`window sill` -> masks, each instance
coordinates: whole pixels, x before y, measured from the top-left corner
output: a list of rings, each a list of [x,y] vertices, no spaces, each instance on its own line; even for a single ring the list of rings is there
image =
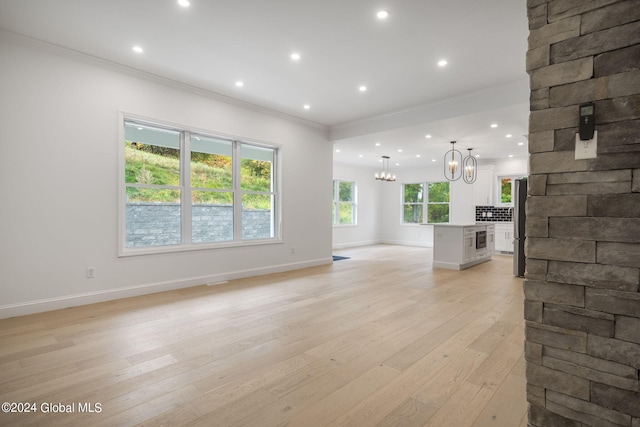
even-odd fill
[[[126,257],[162,254],[197,251],[216,250],[229,248],[263,246],[284,244],[283,240],[279,239],[266,239],[262,240],[237,242],[230,242],[211,244],[192,244],[188,246],[184,245],[135,248],[130,248],[120,249],[118,256],[119,258]]]

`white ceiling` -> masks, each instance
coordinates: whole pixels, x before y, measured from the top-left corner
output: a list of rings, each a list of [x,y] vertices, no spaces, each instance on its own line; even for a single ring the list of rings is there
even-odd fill
[[[180,7],[176,0],[0,0],[0,27],[5,35],[15,33],[111,62],[326,126],[338,150],[334,160],[378,168],[378,158],[385,153],[403,167],[424,166],[447,151],[450,139],[458,140],[462,151],[471,146],[484,160],[526,155],[525,137],[528,120],[528,80],[525,69],[528,30],[525,0],[191,0],[189,8]],[[383,22],[376,17],[377,10],[387,10],[390,16]],[[132,51],[134,44],[145,50],[141,55]],[[294,51],[302,56],[298,62],[289,57]],[[441,58],[449,62],[444,68],[436,64]],[[234,84],[240,79],[245,83],[241,89]],[[499,127],[491,130],[490,123],[497,123]],[[360,85],[366,85],[366,92],[359,91]]]

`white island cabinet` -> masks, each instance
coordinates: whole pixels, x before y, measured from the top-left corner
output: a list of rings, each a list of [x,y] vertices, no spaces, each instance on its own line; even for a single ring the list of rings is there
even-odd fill
[[[495,234],[493,225],[474,225],[434,224],[434,239],[433,262],[434,267],[458,270],[465,269],[490,260],[494,249],[494,238]]]

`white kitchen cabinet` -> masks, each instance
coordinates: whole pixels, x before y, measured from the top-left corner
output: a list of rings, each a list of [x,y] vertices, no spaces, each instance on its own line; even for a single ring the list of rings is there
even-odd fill
[[[495,251],[495,226],[492,224],[490,224],[486,226],[487,236],[487,242],[486,251],[488,255],[492,255]]]
[[[514,249],[514,226],[513,222],[495,224],[495,251],[502,252],[513,253]]]
[[[475,206],[490,206],[494,205],[493,199],[494,177],[493,169],[478,169],[477,179],[473,185]]]
[[[476,240],[477,236],[476,232],[487,231],[487,246],[489,246],[489,232],[488,227],[492,229],[492,225],[468,225],[434,224],[434,237],[433,266],[448,269],[461,270],[490,260],[492,253],[488,248],[477,248]]]
[[[471,227],[463,227],[464,247],[464,252],[463,263],[468,263],[474,261],[476,258],[476,227],[471,226]]]

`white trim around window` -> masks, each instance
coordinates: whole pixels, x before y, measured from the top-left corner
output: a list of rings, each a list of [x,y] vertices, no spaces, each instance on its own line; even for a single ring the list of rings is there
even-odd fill
[[[402,190],[401,225],[417,225],[425,223],[448,223],[450,215],[450,185],[448,181],[442,182],[434,182],[402,183]]]
[[[282,243],[279,146],[153,120],[121,112],[119,118],[119,222],[118,255],[124,256]]]
[[[348,180],[334,179],[333,182],[332,219],[332,223],[334,227],[340,227],[357,226],[357,185],[355,181]]]

